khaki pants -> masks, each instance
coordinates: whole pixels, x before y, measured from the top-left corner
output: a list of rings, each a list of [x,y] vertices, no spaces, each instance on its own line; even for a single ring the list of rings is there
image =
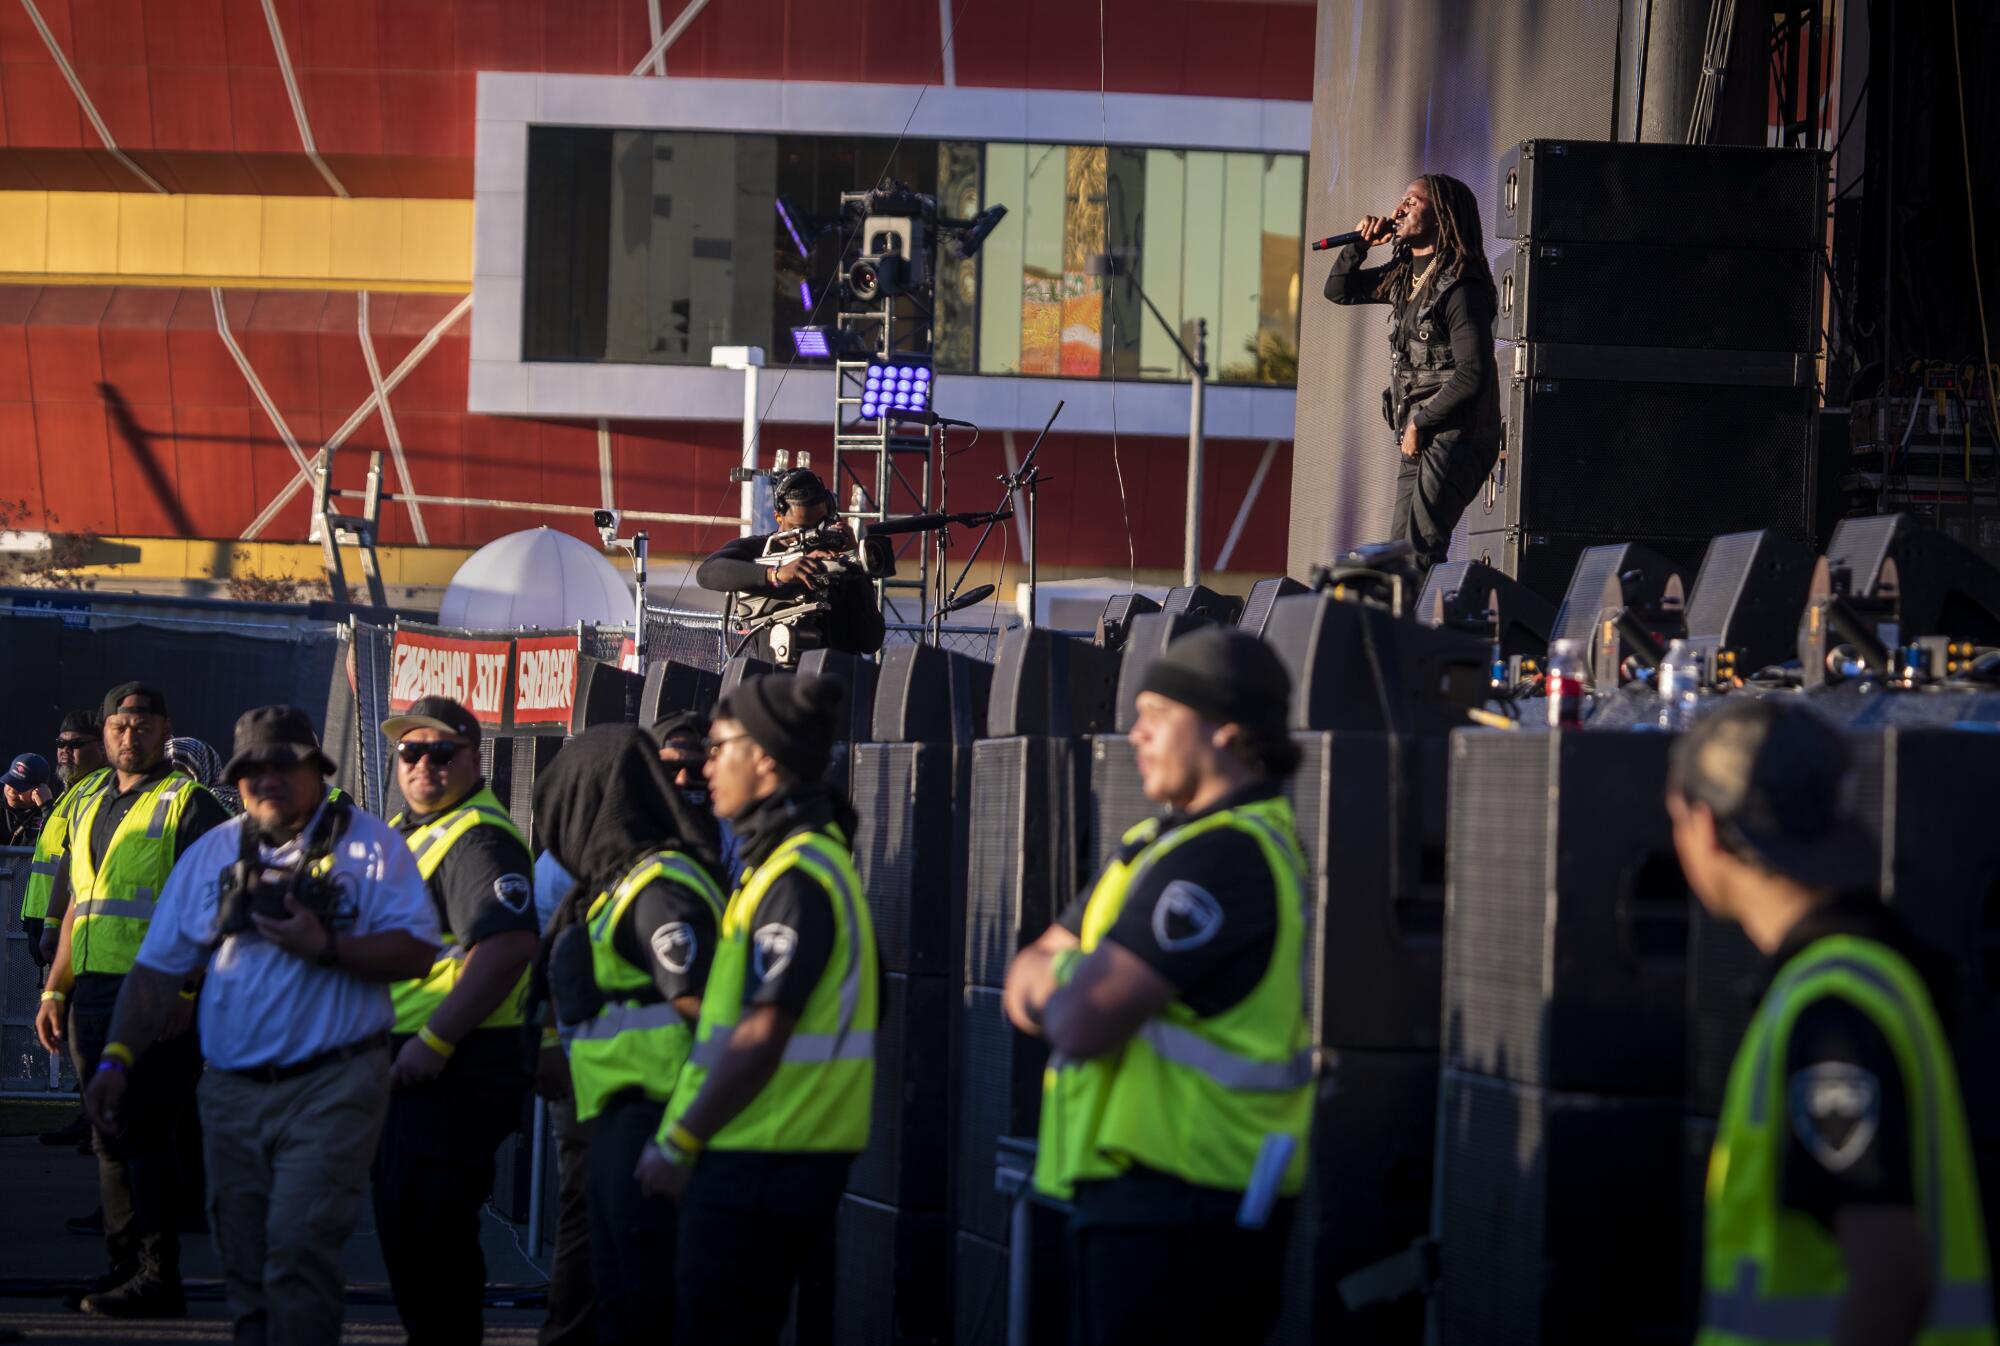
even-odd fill
[[[289,1346],[335,1346],[340,1336],[345,1294],[340,1255],[359,1217],[388,1096],[388,1052],[374,1051],[276,1083],[255,1082],[211,1068],[198,1088],[204,1130],[210,1221],[239,1342]]]

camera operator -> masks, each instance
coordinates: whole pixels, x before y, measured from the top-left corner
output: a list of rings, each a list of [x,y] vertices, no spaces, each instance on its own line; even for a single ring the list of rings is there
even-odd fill
[[[697,570],[696,580],[704,589],[730,594],[729,627],[740,639],[749,623],[760,623],[743,652],[789,669],[807,649],[826,648],[853,654],[873,654],[883,647],[884,625],[874,592],[873,579],[851,530],[834,514],[836,501],[820,477],[810,470],[797,469],[775,479],[773,495],[776,532],[735,539],[708,557]],[[803,555],[776,566],[759,563],[761,558],[788,553],[792,533],[818,531]],[[794,608],[801,609],[795,618],[778,615]]]
[[[201,1041],[210,1065],[199,1085],[212,1228],[239,1341],[337,1342],[345,1299],[340,1253],[355,1225],[388,1095],[388,1031],[394,1018],[387,983],[427,971],[441,940],[428,894],[406,843],[382,822],[344,802],[325,801],[323,779],[334,767],[322,753],[304,711],[272,705],[241,716],[225,778],[241,789],[247,812],[207,833],[175,865],[115,1006],[108,1041],[84,1099],[92,1122],[113,1135],[125,1119],[129,1079],[179,1007],[182,984],[206,972],[199,1003]]]

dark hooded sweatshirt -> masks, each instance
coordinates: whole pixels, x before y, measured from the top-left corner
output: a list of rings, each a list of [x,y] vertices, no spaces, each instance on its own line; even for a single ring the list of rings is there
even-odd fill
[[[580,926],[598,894],[616,885],[644,856],[673,849],[696,860],[714,877],[720,873],[713,818],[689,806],[668,780],[652,740],[635,726],[610,725],[588,730],[565,747],[535,786],[534,809],[539,836],[553,855],[578,881],[553,919],[547,980],[561,1009],[592,1000],[594,984],[583,930],[564,937],[569,926]],[[658,878],[639,893],[613,929],[613,947],[628,963],[649,973],[660,1001],[701,994],[713,958],[718,931],[717,913],[685,884]]]

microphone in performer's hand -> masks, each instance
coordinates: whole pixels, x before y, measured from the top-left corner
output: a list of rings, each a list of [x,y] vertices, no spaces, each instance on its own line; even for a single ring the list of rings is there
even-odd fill
[[[1350,231],[1321,239],[1311,243],[1311,251],[1321,251],[1344,247],[1356,243],[1366,244],[1368,240],[1365,234],[1359,231]]]

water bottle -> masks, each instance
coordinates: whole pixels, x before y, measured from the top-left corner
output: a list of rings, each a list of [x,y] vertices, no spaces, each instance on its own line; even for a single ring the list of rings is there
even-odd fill
[[[1575,639],[1560,639],[1553,643],[1545,683],[1550,728],[1577,727],[1583,723],[1584,703],[1588,688],[1583,643]]]
[[[780,475],[788,471],[789,461],[789,452],[781,449],[775,452],[773,460],[773,475]]]
[[[1659,700],[1659,728],[1670,731],[1684,731],[1692,725],[1701,693],[1701,660],[1697,651],[1685,640],[1675,639],[1670,643],[1658,670],[1657,689]]]

